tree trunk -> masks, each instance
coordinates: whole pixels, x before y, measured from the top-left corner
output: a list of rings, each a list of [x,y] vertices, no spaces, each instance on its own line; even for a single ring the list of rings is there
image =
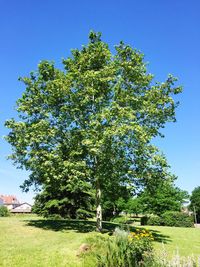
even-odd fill
[[[99,181],[97,178],[96,185],[96,230],[100,232],[102,231],[102,214],[101,199],[101,190]]]

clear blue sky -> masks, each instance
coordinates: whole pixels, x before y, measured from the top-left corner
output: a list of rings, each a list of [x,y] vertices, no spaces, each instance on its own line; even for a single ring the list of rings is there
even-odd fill
[[[91,29],[102,32],[103,40],[109,43],[111,48],[121,40],[137,48],[145,54],[145,60],[149,62],[149,71],[154,74],[157,80],[163,81],[169,72],[180,78],[178,83],[184,86],[184,91],[178,98],[181,104],[177,111],[177,123],[166,125],[164,132],[166,137],[156,142],[166,155],[173,172],[178,176],[177,185],[191,192],[195,186],[200,185],[200,56],[200,2],[196,0],[191,1],[181,0],[170,0],[166,1],[154,0],[122,0],[80,1],[52,0],[34,0],[30,1],[24,0],[0,0],[0,72],[1,76],[0,83],[1,95],[0,102],[0,133],[1,137],[0,154],[0,194],[15,194],[21,201],[30,201],[34,193],[22,194],[19,188],[27,174],[15,168],[10,161],[6,161],[6,157],[10,152],[12,148],[4,141],[2,136],[7,134],[4,124],[5,119],[17,116],[14,108],[15,102],[21,95],[24,89],[17,77],[26,75],[32,70],[36,69],[39,61],[43,59],[54,60],[59,67],[61,59],[69,56],[71,48],[80,48],[82,44],[87,43],[88,34]]]

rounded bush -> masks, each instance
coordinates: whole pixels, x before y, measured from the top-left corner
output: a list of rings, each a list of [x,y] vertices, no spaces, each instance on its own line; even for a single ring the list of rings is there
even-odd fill
[[[141,218],[141,225],[150,225],[154,226],[152,225],[158,226],[162,225],[162,218],[157,215],[152,215],[150,216],[145,216]]]
[[[149,217],[147,223],[149,224],[147,225],[151,225],[154,226],[152,225],[158,226],[162,225],[162,218],[156,215],[151,216]]]
[[[167,226],[184,227],[192,227],[194,226],[193,217],[181,212],[171,211],[167,211],[162,215],[162,219],[163,225]]]
[[[152,263],[153,257],[153,247],[152,243],[153,239],[151,233],[144,230],[137,229],[135,232],[129,232],[116,228],[113,235],[107,238],[97,235],[94,239],[90,241],[93,249],[91,253],[95,256],[97,261],[95,266],[104,267],[125,267],[154,266],[151,264],[150,266],[150,260]]]
[[[6,217],[10,215],[9,210],[4,206],[0,206],[0,217]]]
[[[124,224],[127,223],[127,217],[123,216],[118,216],[111,219],[111,221],[115,223],[119,223],[120,225],[120,223]]]

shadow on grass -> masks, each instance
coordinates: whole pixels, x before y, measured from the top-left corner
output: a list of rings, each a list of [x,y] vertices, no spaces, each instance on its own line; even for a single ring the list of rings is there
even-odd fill
[[[96,230],[96,222],[92,221],[80,220],[53,220],[43,219],[37,220],[31,219],[33,220],[26,220],[26,226],[41,228],[45,230],[60,231],[75,231],[79,233],[86,233],[91,232]],[[111,235],[116,227],[119,227],[123,229],[131,231],[135,231],[137,227],[131,226],[127,224],[120,224],[109,222],[103,222],[103,233],[107,233]],[[155,241],[158,242],[167,243],[171,241],[169,236],[164,235],[160,232],[156,230],[153,230],[149,229],[151,232],[153,236]],[[141,227],[140,227],[140,229],[146,229]]]

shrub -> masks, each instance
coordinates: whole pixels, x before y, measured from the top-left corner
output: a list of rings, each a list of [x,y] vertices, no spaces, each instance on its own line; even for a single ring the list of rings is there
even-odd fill
[[[166,226],[185,227],[192,227],[194,226],[193,217],[181,212],[173,211],[168,211],[163,214],[164,215],[159,216],[155,215],[149,216],[150,217],[145,216],[141,218],[141,225],[154,225],[159,226],[161,225]]]
[[[78,219],[85,219],[85,220],[89,218],[93,218],[94,217],[94,213],[92,212],[86,211],[88,210],[78,209],[76,213],[77,220]]]
[[[159,226],[163,224],[162,219],[162,218],[157,215],[152,215],[154,216],[150,216],[148,219],[148,225],[152,225]]]
[[[124,224],[127,223],[127,217],[125,216],[117,216],[111,219],[111,221],[115,223],[119,223],[120,225],[120,223]]]
[[[157,215],[152,215],[148,217],[146,216],[142,217],[141,220],[141,225],[152,225],[159,226],[163,224],[162,219],[162,218]]]
[[[163,225],[168,226],[185,227],[192,227],[194,226],[193,217],[181,212],[170,211],[166,211],[162,216],[162,219]]]
[[[10,215],[10,213],[8,209],[4,206],[0,206],[0,217],[6,217]]]
[[[147,254],[151,255],[152,250],[151,237],[149,233],[145,232],[145,230],[140,231],[139,229],[135,232],[133,232],[129,233],[125,231],[118,228],[115,231],[113,239],[109,239],[107,245],[107,252],[105,256],[99,258],[99,266],[108,266],[106,267],[113,266],[125,266],[130,267],[139,266],[139,265],[145,258]]]
[[[105,238],[101,238],[100,239],[98,235],[96,239],[92,241],[98,245],[95,251],[91,252],[90,251],[89,256],[92,252],[95,258],[96,266],[101,267],[126,267],[147,266],[143,263],[148,261],[148,263],[153,260],[152,245],[152,234],[145,230],[140,230],[138,229],[134,232],[129,232],[116,228],[115,232],[114,232],[113,236]],[[96,246],[92,245],[90,246],[94,248]],[[87,266],[87,260],[86,263]]]
[[[141,225],[155,225],[159,226],[162,225],[162,218],[157,215],[150,215],[152,216],[147,217],[149,216],[145,216],[141,218]]]

